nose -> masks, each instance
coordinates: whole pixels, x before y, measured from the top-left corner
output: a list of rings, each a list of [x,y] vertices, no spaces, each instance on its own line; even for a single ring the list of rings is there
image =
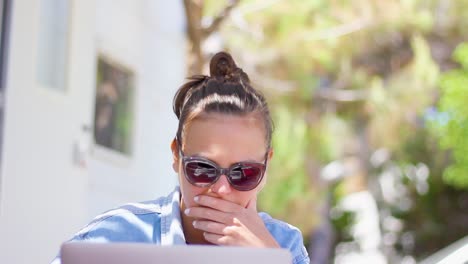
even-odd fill
[[[211,187],[212,192],[222,195],[224,195],[229,194],[232,190],[229,182],[226,175],[222,174],[220,177]]]

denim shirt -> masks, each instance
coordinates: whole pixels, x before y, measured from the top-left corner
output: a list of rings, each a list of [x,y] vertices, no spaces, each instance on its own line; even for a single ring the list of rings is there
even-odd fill
[[[180,206],[180,192],[178,186],[174,191],[166,197],[161,197],[155,200],[141,203],[131,203],[109,211],[98,216],[90,223],[76,234],[70,241],[105,242],[126,242],[149,243],[161,245],[186,245],[181,219]],[[292,253],[293,264],[309,264],[309,258],[304,246],[301,232],[295,227],[286,223],[273,218],[266,213],[260,212],[259,215],[270,232],[282,248],[288,249]],[[60,255],[53,260],[52,264],[60,264]]]

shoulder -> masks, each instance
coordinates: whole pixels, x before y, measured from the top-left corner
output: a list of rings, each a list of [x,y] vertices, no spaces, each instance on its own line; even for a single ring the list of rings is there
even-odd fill
[[[280,229],[284,231],[298,231],[300,232],[298,228],[286,222],[276,219],[272,217],[268,214],[264,212],[259,212],[259,214],[263,221],[267,226],[270,226],[276,229]]]
[[[283,221],[273,218],[269,215],[267,213],[261,212],[259,214],[269,231],[278,239],[283,240],[286,242],[291,242],[294,240],[299,240],[299,238],[301,243],[302,241],[302,234],[300,230],[296,227]]]
[[[154,228],[158,228],[159,226],[161,212],[167,197],[161,197],[155,200],[136,203],[129,203],[117,208],[108,211],[96,217],[86,226],[77,233],[72,240],[89,240],[105,242],[113,241],[114,242],[129,242],[133,241],[146,242],[152,242],[154,233]]]
[[[262,212],[259,214],[265,224],[267,228],[283,249],[284,248],[288,249],[291,251],[293,258],[293,264],[302,264],[309,263],[309,259],[308,254],[304,246],[302,233],[298,228],[292,225],[280,220],[273,218],[266,213]]]
[[[161,197],[157,199],[149,201],[134,203],[128,203],[121,206],[117,208],[112,209],[102,214],[97,216],[90,224],[94,222],[98,222],[114,217],[121,215],[133,215],[140,216],[150,214],[161,214],[161,209],[164,203],[165,197]]]

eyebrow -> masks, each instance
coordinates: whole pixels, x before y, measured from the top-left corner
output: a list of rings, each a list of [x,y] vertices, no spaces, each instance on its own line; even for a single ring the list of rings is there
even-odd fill
[[[189,157],[193,157],[202,158],[207,160],[221,167],[218,162],[215,161],[207,157],[200,154],[201,153],[197,153],[190,155],[186,155],[184,152],[184,156]],[[266,155],[263,160],[260,161],[255,159],[248,159],[237,161],[233,163],[232,162],[229,166],[240,163],[245,162],[263,163],[265,161],[266,157]]]

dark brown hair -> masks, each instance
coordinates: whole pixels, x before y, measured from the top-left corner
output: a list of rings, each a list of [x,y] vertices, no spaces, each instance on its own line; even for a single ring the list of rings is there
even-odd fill
[[[225,52],[220,52],[213,56],[210,62],[210,76],[201,75],[197,75],[190,77],[188,82],[181,86],[174,96],[173,105],[173,109],[179,121],[176,139],[182,144],[183,131],[186,124],[202,113],[216,113],[236,115],[258,114],[263,119],[266,133],[266,142],[269,149],[271,145],[271,139],[273,131],[273,124],[266,100],[262,93],[256,90],[250,85],[250,81],[248,75],[238,68],[231,55]]]

